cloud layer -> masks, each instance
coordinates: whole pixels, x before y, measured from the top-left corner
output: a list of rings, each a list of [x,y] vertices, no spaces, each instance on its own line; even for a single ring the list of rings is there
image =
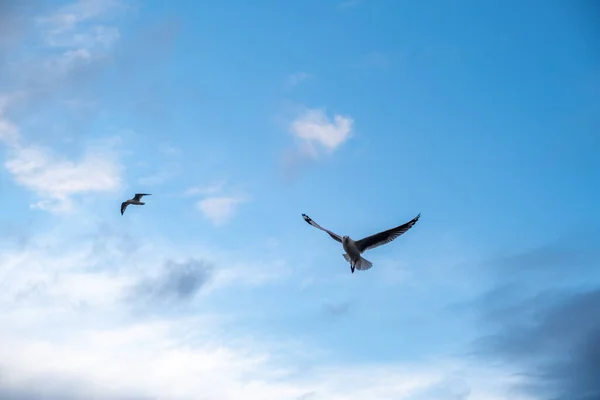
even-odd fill
[[[477,307],[483,311],[484,321],[489,333],[477,342],[476,352],[487,361],[499,361],[513,367],[528,378],[517,386],[519,390],[539,398],[550,398],[560,400],[600,400],[600,279],[598,271],[600,264],[600,252],[596,245],[600,239],[600,231],[593,229],[567,236],[547,245],[497,260],[494,264],[497,270],[509,273],[498,279],[494,288],[477,301]]]
[[[7,311],[0,316],[0,395],[17,400],[40,397],[62,399],[144,399],[149,398],[196,399],[199,393],[214,399],[255,399],[294,400],[302,397],[316,399],[420,399],[433,389],[446,393],[471,391],[471,399],[500,399],[508,383],[514,383],[503,371],[489,370],[448,358],[433,359],[423,363],[339,364],[319,360],[324,349],[310,346],[293,337],[275,339],[265,332],[244,330],[243,310],[206,311],[206,304],[214,296],[228,288],[256,288],[257,293],[272,281],[282,284],[282,265],[267,259],[250,266],[242,256],[236,259],[213,250],[205,251],[197,240],[177,244],[160,237],[146,234],[143,241],[137,242],[127,228],[103,224],[74,228],[58,225],[51,230],[30,235],[22,247],[3,240],[0,258],[0,307]],[[334,306],[327,311],[337,314],[343,313],[345,306]],[[320,365],[306,369],[307,363]]]

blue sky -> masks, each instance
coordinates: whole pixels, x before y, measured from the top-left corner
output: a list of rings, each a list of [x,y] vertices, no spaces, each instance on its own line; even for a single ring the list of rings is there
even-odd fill
[[[593,352],[600,328],[600,251],[600,185],[600,56],[592,2],[540,1],[506,2],[274,1],[179,2],[107,0],[4,2],[0,8],[0,179],[3,209],[0,215],[0,392],[4,398],[97,399],[496,399],[598,399],[600,360]],[[357,239],[400,224],[421,213],[419,223],[395,241],[365,254],[375,267],[351,274],[340,245],[302,220],[303,212],[328,229]],[[151,193],[143,207],[130,206],[122,217],[119,204],[137,192]]]

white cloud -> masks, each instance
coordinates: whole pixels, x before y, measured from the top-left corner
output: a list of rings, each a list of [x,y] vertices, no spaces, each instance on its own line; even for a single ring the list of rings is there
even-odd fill
[[[106,15],[109,11],[123,7],[120,1],[114,0],[79,0],[63,7],[49,15],[40,17],[36,20],[40,24],[48,27],[48,35],[56,35],[74,30],[78,24]]]
[[[214,225],[219,226],[223,225],[231,220],[235,213],[239,205],[248,201],[250,197],[242,195],[237,196],[222,196],[208,197],[198,202],[197,207]]]
[[[120,30],[114,27],[98,25],[91,28],[86,32],[79,32],[57,35],[50,35],[46,37],[47,44],[53,47],[72,47],[82,49],[88,49],[96,47],[101,47],[105,49],[110,49],[120,38]]]
[[[94,57],[89,50],[81,48],[82,49],[68,50],[58,55],[44,60],[40,63],[43,73],[47,75],[43,79],[52,79],[57,80],[65,77],[78,68],[82,67],[94,61]]]
[[[65,212],[73,209],[72,196],[85,193],[104,192],[116,190],[121,186],[122,180],[121,175],[122,169],[115,157],[115,141],[106,140],[103,144],[89,147],[79,159],[73,160],[61,156],[49,148],[34,144],[27,143],[18,126],[8,119],[6,115],[6,109],[19,99],[26,96],[26,93],[17,93],[11,96],[7,95],[0,96],[0,142],[7,146],[7,157],[3,165],[18,184],[36,193],[41,199],[32,206],[52,212]]]
[[[304,146],[303,150],[313,157],[318,157],[318,148],[322,148],[329,152],[333,151],[346,141],[350,136],[354,122],[353,119],[347,116],[335,114],[332,122],[322,109],[307,109],[293,121],[290,126],[290,130],[295,137],[299,139]]]
[[[109,155],[101,151],[90,150],[79,160],[73,161],[54,155],[52,151],[38,146],[22,146],[18,145],[11,149],[9,158],[4,164],[6,168],[13,176],[17,183],[35,192],[42,200],[35,205],[38,207],[50,211],[57,212],[68,211],[72,209],[71,196],[82,193],[112,191],[118,189],[121,184],[121,168]]]
[[[35,145],[24,144],[18,128],[4,117],[0,108],[0,138],[8,147],[8,156],[3,165],[13,177],[17,183],[36,193],[42,199],[34,206],[53,212],[62,212],[71,210],[73,205],[71,199],[73,195],[92,192],[100,192],[118,189],[121,184],[121,168],[114,158],[112,146],[101,146],[89,149],[79,160],[73,161],[57,155],[50,149]]]
[[[244,193],[239,191],[232,193],[226,190],[227,181],[223,179],[214,181],[208,185],[191,187],[184,192],[184,196],[191,196],[200,195],[204,198],[196,203],[196,208],[208,219],[216,226],[221,226],[229,222],[235,214],[239,206],[252,200],[250,196]]]
[[[198,186],[192,187],[188,189],[183,194],[187,196],[203,194],[204,195],[212,195],[222,191],[226,184],[226,180],[219,180],[205,186]]]

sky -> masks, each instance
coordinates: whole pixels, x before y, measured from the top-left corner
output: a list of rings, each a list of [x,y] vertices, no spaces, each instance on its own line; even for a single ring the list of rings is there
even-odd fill
[[[597,3],[590,1],[527,0],[518,2],[345,0],[180,2],[108,0],[0,1],[0,398],[10,400],[148,400],[152,399],[365,400],[600,400],[600,157],[600,53]],[[358,239],[422,216],[414,227],[391,243],[364,253],[374,268],[352,274],[339,243],[302,221],[302,212],[332,231]],[[150,193],[144,206],[129,206],[121,216],[120,203],[138,193]]]

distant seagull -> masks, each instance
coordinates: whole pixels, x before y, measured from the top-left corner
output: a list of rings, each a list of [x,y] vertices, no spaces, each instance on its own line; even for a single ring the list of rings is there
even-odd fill
[[[126,201],[121,204],[121,214],[123,215],[128,205],[132,204],[133,205],[144,205],[145,203],[140,201],[143,196],[147,196],[152,194],[138,193],[133,197],[133,198]]]
[[[404,224],[388,230],[372,235],[356,241],[352,240],[349,236],[340,236],[333,232],[323,228],[305,214],[301,214],[306,222],[316,228],[325,231],[335,240],[342,243],[343,247],[347,254],[342,255],[350,263],[352,273],[354,273],[355,268],[359,270],[367,270],[372,267],[372,263],[360,255],[367,250],[375,248],[392,241],[407,231],[417,222],[420,217],[420,212],[415,218]]]

